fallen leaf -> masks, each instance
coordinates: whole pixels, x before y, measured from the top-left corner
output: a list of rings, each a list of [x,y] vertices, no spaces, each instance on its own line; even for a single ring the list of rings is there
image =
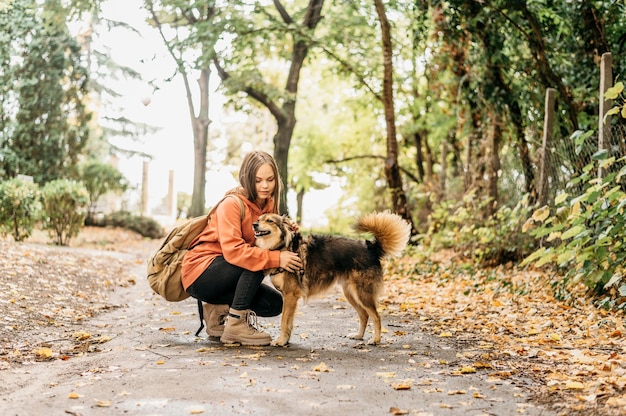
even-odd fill
[[[319,372],[329,372],[331,371],[329,367],[324,363],[323,362],[313,368],[314,371]]]
[[[53,355],[52,349],[47,347],[43,347],[35,351],[35,354],[38,356],[36,357],[47,359],[52,357]]]
[[[585,388],[584,384],[580,382],[576,381],[568,381],[565,386],[566,389],[577,390],[581,390]]]

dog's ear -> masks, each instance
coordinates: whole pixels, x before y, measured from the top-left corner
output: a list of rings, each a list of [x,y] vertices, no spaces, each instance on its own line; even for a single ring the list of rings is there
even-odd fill
[[[284,238],[285,247],[290,248],[292,240],[293,240],[294,233],[292,225],[292,222],[287,215],[283,215],[282,218],[283,225],[282,230],[284,236],[283,240]]]

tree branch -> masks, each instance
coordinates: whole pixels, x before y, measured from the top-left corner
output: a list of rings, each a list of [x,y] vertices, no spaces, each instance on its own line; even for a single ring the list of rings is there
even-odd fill
[[[357,156],[352,156],[341,159],[335,160],[329,159],[331,160],[324,160],[323,163],[331,164],[336,165],[357,160],[370,159],[377,159],[381,160],[386,161],[386,157],[378,155],[355,155]],[[421,181],[409,171],[400,166],[399,165],[399,169],[410,179],[416,183],[420,183]]]
[[[277,121],[283,120],[285,116],[278,105],[274,101],[270,100],[268,96],[264,93],[260,91],[249,86],[243,86],[245,87],[241,90],[252,98],[256,100],[261,104],[266,107],[267,107],[271,114],[275,117]],[[216,56],[213,56],[213,63],[221,80],[224,82],[232,77],[221,65]]]

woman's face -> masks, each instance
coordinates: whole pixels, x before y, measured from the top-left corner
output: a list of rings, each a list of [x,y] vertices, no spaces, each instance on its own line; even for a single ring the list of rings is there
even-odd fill
[[[272,196],[276,185],[276,179],[271,165],[267,163],[260,166],[256,174],[255,191],[256,189],[257,198],[256,202],[260,205],[265,203],[267,199]]]

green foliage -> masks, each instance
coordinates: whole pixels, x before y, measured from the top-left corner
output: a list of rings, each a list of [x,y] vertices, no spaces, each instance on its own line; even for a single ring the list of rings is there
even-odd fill
[[[611,300],[604,299],[605,306],[613,306],[626,307],[626,302],[620,303],[620,298],[626,297],[626,282],[624,266],[626,259],[626,218],[623,213],[626,202],[625,182],[626,168],[626,156],[619,159],[607,158],[605,152],[598,152],[594,157],[595,161],[585,167],[583,173],[569,183],[570,189],[577,185],[582,185],[582,191],[571,195],[565,191],[556,198],[554,208],[544,207],[537,209],[529,220],[526,227],[529,233],[544,244],[524,260],[523,264],[532,264],[539,266],[550,264],[555,266],[564,273],[564,281],[574,283],[582,281],[586,286],[597,294],[608,294]],[[597,177],[599,170],[605,173],[602,178]]]
[[[94,223],[95,212],[99,198],[109,192],[123,192],[127,189],[128,185],[123,174],[117,169],[109,164],[99,162],[95,160],[91,160],[80,166],[80,174],[81,180],[88,192],[89,196],[89,207],[87,215],[87,223]]]
[[[534,247],[534,240],[521,232],[523,226],[531,210],[526,197],[514,207],[502,206],[492,215],[485,215],[492,201],[486,200],[479,200],[470,192],[459,205],[451,202],[444,202],[435,206],[430,217],[430,226],[426,236],[425,242],[433,248],[453,248],[462,252],[465,256],[482,265],[495,265],[523,259]]]
[[[3,235],[11,234],[16,242],[22,241],[28,238],[32,233],[35,224],[41,213],[41,207],[39,189],[37,185],[31,182],[22,180],[18,178],[14,178],[0,183],[0,232]]]
[[[126,228],[136,232],[145,237],[153,239],[162,238],[165,234],[164,229],[158,222],[151,218],[142,216],[135,215],[126,211],[118,211],[105,217],[104,224],[107,226]]]
[[[615,114],[619,114],[622,118],[626,119],[626,98],[624,94],[624,86],[623,82],[617,82],[614,86],[608,89],[605,93],[605,99],[615,100],[615,104],[607,113],[604,117],[604,121],[608,117]]]
[[[89,203],[89,196],[88,192],[82,183],[65,179],[57,179],[46,184],[42,189],[42,194],[45,218],[43,225],[56,245],[68,245],[70,240],[79,233],[84,223]]]
[[[59,177],[70,175],[86,142],[88,131],[87,126],[90,116],[84,105],[87,96],[88,72],[81,59],[80,46],[69,32],[66,21],[67,13],[59,0],[49,0],[40,5],[33,1],[15,1],[15,6],[0,14],[1,19],[16,19],[16,23],[5,26],[0,24],[0,42],[13,54],[8,58],[0,53],[0,60],[3,91],[11,91],[2,101],[2,122],[0,134],[0,148],[2,152],[0,168],[6,176],[13,177],[19,174],[26,174],[34,177],[36,183],[42,184]],[[19,14],[28,9],[25,17]]]

